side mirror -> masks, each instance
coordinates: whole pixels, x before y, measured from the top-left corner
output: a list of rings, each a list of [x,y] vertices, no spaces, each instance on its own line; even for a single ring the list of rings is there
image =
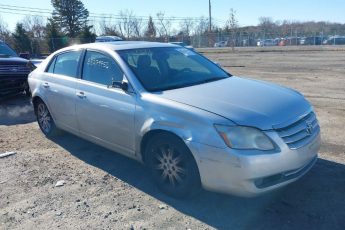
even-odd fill
[[[119,81],[113,81],[112,83],[112,87],[115,88],[120,88],[124,91],[127,91],[128,89],[128,84],[127,82]]]

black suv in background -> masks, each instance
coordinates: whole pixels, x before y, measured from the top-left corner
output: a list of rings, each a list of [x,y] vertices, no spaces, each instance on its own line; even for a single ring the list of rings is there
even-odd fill
[[[33,66],[28,60],[19,57],[14,50],[10,48],[7,44],[0,40],[0,100],[6,96],[12,95],[24,92],[29,94],[29,89],[27,81],[28,75],[32,71]]]

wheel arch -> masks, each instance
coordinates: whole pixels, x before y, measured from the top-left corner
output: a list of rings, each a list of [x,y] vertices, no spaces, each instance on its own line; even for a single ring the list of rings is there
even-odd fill
[[[141,140],[140,145],[140,151],[141,157],[143,162],[146,163],[146,159],[147,157],[145,153],[147,151],[145,151],[148,144],[151,139],[163,133],[168,133],[173,135],[179,138],[180,138],[179,136],[174,133],[173,132],[161,129],[153,129],[155,130],[150,130],[144,134],[144,135]]]
[[[51,111],[51,109],[49,105],[43,98],[43,97],[38,94],[36,94],[36,95],[32,97],[32,103],[34,107],[34,111],[35,115],[37,115],[36,106],[36,104],[40,101],[42,101],[47,107],[54,121],[56,121],[55,118],[54,114]]]
[[[187,148],[192,156],[198,168],[199,168],[198,163],[198,159],[195,155],[191,148],[186,143],[186,141],[189,141],[185,139],[181,133],[175,132],[172,130],[168,130],[160,128],[161,129],[153,129],[146,132],[142,138],[140,144],[140,151],[141,159],[143,163],[146,163],[147,156],[146,155],[146,149],[148,144],[151,139],[163,133],[172,135],[179,139]]]
[[[34,108],[34,112],[36,116],[37,114],[37,106],[36,106],[39,101],[41,101],[46,104],[42,98],[39,96],[37,95],[32,98],[32,103]]]

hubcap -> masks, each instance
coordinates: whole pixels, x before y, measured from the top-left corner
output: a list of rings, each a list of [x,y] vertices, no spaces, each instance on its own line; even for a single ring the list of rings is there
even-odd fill
[[[38,121],[40,125],[40,126],[45,133],[49,133],[49,132],[51,128],[51,118],[48,110],[45,105],[41,103],[41,104],[38,105],[38,112],[37,110],[38,116]]]
[[[182,159],[181,155],[177,154],[173,149],[168,147],[168,148],[161,147],[160,149],[159,147],[159,154],[156,154],[156,158],[158,161],[156,168],[159,171],[162,181],[168,181],[171,185],[175,186],[178,184],[182,183],[184,177],[185,177],[186,173],[185,169],[181,166],[182,160]]]

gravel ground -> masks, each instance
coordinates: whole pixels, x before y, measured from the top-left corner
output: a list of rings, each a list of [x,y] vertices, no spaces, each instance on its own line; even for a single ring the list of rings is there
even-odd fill
[[[170,198],[159,192],[151,181],[145,167],[134,161],[71,135],[66,134],[52,140],[45,138],[36,124],[31,104],[27,98],[20,97],[0,102],[0,153],[8,151],[17,151],[15,155],[0,159],[0,229],[344,229],[345,223],[345,131],[345,54],[344,47],[336,48],[278,49],[238,49],[234,54],[228,49],[205,49],[200,51],[221,64],[233,74],[277,83],[299,90],[311,101],[317,113],[322,129],[322,146],[317,163],[313,169],[300,180],[278,191],[256,198],[241,198],[203,191],[197,196],[187,200],[177,200]],[[56,182],[64,180],[63,186],[55,187]]]

